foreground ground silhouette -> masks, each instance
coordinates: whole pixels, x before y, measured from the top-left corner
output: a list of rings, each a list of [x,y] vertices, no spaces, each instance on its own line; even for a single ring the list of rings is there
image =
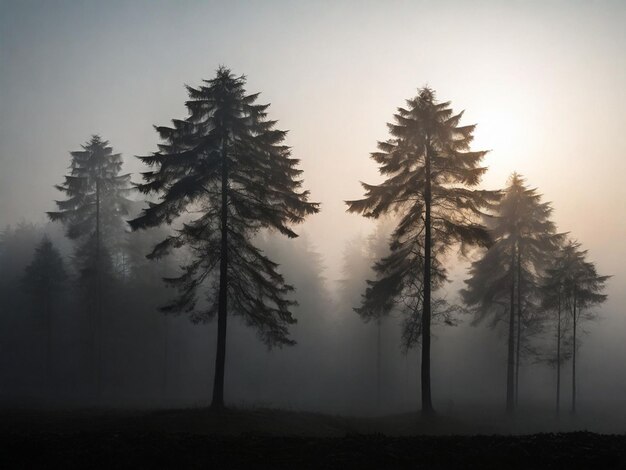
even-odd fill
[[[503,426],[511,426],[510,432],[517,433],[534,424],[495,423],[478,425],[456,418],[439,417],[425,421],[415,413],[375,418],[348,418],[309,413],[262,409],[228,410],[218,413],[200,409],[166,411],[69,411],[61,412],[25,411],[6,411],[1,414],[0,435],[0,467],[5,468],[39,468],[60,465],[66,468],[200,468],[520,468],[626,468],[626,434],[598,434],[590,432],[572,432],[525,434],[493,434],[505,431]],[[562,429],[567,429],[574,424],[565,422]]]

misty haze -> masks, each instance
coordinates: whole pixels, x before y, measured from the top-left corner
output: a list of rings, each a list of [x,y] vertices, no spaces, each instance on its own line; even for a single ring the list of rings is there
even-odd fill
[[[0,0],[0,403],[1,462],[4,468],[69,467],[369,468],[626,468],[626,187],[622,180],[626,170],[626,6],[625,2],[507,1],[378,2],[46,1]]]

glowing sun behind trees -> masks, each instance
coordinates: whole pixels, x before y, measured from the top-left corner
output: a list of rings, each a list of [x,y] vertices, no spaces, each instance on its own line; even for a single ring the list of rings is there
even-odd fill
[[[301,170],[297,169],[298,160],[291,157],[290,149],[283,144],[286,132],[274,128],[276,122],[266,119],[268,105],[255,104],[258,94],[247,95],[244,89],[245,77],[234,77],[228,69],[221,67],[214,78],[197,88],[187,87],[189,98],[186,104],[190,115],[184,120],[172,120],[173,127],[155,127],[164,142],[153,155],[138,158],[156,170],[143,173],[145,183],[136,186],[144,193],[159,193],[159,202],[150,205],[141,216],[129,223],[134,230],[172,222],[191,207],[199,215],[156,246],[149,257],[158,258],[178,247],[189,246],[195,258],[183,268],[182,276],[165,280],[178,289],[179,295],[164,311],[190,314],[194,321],[204,321],[218,316],[217,347],[212,406],[219,409],[225,405],[223,396],[226,343],[227,305],[231,305],[231,312],[242,316],[248,325],[256,328],[263,341],[269,346],[290,345],[294,343],[288,336],[288,327],[296,321],[289,310],[296,303],[286,297],[293,289],[277,270],[278,265],[266,257],[252,242],[254,235],[262,228],[274,229],[290,238],[298,236],[289,226],[302,222],[307,215],[318,212],[318,204],[308,202],[309,192],[301,190]],[[206,302],[199,304],[197,291],[206,288]]]
[[[421,385],[422,413],[432,413],[430,374],[430,346],[432,306],[431,291],[438,289],[447,278],[447,272],[443,264],[444,255],[455,245],[460,245],[461,251],[468,245],[486,246],[489,242],[488,234],[480,222],[484,209],[489,207],[500,198],[497,192],[468,189],[478,185],[487,168],[479,165],[487,151],[470,151],[475,125],[459,126],[463,112],[454,115],[449,102],[436,102],[434,91],[428,88],[421,88],[416,97],[406,101],[406,108],[399,108],[392,123],[388,124],[392,138],[378,144],[379,151],[370,155],[379,165],[379,172],[388,178],[379,185],[362,184],[366,192],[364,200],[347,201],[349,211],[374,219],[391,212],[397,213],[399,222],[390,239],[390,254],[375,265],[377,280],[369,282],[359,313],[363,316],[378,316],[386,314],[400,302],[404,302],[406,312],[412,321],[406,322],[407,327],[416,326],[422,344]]]

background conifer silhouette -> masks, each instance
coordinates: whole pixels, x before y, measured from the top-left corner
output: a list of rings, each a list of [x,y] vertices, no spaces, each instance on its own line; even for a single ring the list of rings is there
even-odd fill
[[[500,201],[496,206],[490,229],[492,244],[481,259],[473,263],[470,269],[470,277],[466,282],[467,287],[462,292],[465,303],[474,309],[478,323],[488,315],[493,315],[493,325],[504,321],[508,326],[507,380],[506,407],[509,412],[515,408],[517,381],[523,336],[522,331],[532,332],[539,324],[541,311],[538,305],[539,279],[563,236],[556,233],[556,228],[550,217],[552,211],[550,203],[540,201],[542,197],[535,189],[526,187],[523,177],[515,173],[511,177]]]

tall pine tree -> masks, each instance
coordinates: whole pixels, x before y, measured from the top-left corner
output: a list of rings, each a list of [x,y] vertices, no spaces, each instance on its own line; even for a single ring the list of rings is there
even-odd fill
[[[479,165],[486,152],[470,150],[475,125],[459,126],[463,113],[454,114],[448,102],[437,102],[433,89],[421,88],[415,98],[407,100],[405,108],[399,108],[392,123],[388,124],[392,138],[378,144],[379,152],[372,153],[372,157],[379,165],[379,172],[388,178],[379,185],[362,184],[366,192],[364,200],[347,201],[349,211],[359,213],[366,217],[377,218],[386,213],[397,212],[400,221],[391,235],[390,248],[391,254],[380,261],[375,267],[378,277],[367,289],[361,310],[375,316],[390,312],[397,301],[402,301],[409,312],[413,331],[420,335],[422,348],[421,383],[423,413],[428,414],[432,412],[430,369],[430,353],[432,302],[432,291],[440,287],[448,276],[443,262],[446,254],[454,244],[460,244],[462,251],[469,245],[487,245],[488,237],[484,227],[476,221],[484,209],[497,199],[497,193],[470,189],[477,186],[486,168]]]
[[[524,327],[529,331],[536,324],[538,308],[536,304],[539,277],[547,267],[547,263],[562,238],[550,218],[552,210],[549,203],[541,201],[542,196],[533,188],[528,188],[520,175],[513,173],[502,198],[495,209],[495,215],[490,231],[492,244],[482,258],[472,264],[466,286],[462,293],[464,302],[475,309],[477,322],[481,321],[488,315],[493,315],[494,325],[502,321],[508,322],[508,337],[506,403],[507,411],[512,412],[515,406],[516,389]]]
[[[569,316],[566,311],[566,285],[569,260],[571,256],[571,250],[567,248],[570,243],[566,243],[562,248],[558,250],[541,280],[541,306],[548,315],[549,326],[553,326],[555,342],[554,347],[550,344],[545,362],[556,367],[556,394],[555,407],[556,415],[560,416],[561,378],[561,368],[565,361],[571,358],[570,352],[564,349],[567,341],[571,339],[569,333],[571,328]]]
[[[577,385],[576,368],[577,352],[580,341],[579,336],[580,323],[594,317],[589,309],[606,301],[607,297],[603,292],[607,281],[611,276],[602,276],[598,274],[595,265],[587,260],[587,250],[582,250],[580,243],[571,240],[566,242],[558,255],[557,262],[550,274],[552,282],[558,282],[560,287],[560,297],[564,307],[569,315],[571,328],[572,388],[571,412],[576,412]]]
[[[296,303],[286,297],[293,289],[278,271],[278,266],[253,244],[253,236],[263,228],[274,229],[288,237],[297,237],[290,225],[302,222],[307,215],[318,212],[318,204],[308,202],[309,192],[301,190],[302,181],[297,159],[291,157],[290,149],[283,144],[287,132],[274,129],[275,122],[267,119],[267,105],[256,104],[258,94],[246,94],[244,76],[236,77],[227,69],[220,66],[215,77],[197,88],[187,87],[189,99],[186,103],[189,115],[185,120],[172,120],[172,127],[155,127],[163,141],[155,154],[139,158],[154,169],[143,174],[145,182],[137,186],[144,194],[157,193],[161,198],[130,223],[134,230],[172,222],[188,211],[196,215],[184,219],[181,227],[154,248],[149,257],[158,258],[176,247],[189,246],[194,254],[193,260],[184,267],[182,276],[165,280],[179,290],[179,296],[162,310],[168,312],[187,312],[195,322],[218,316],[217,346],[212,405],[218,409],[224,407],[224,382],[227,316],[228,312],[243,316],[248,325],[256,328],[265,343],[278,346],[294,344],[288,336],[288,327],[295,322],[289,309]],[[199,290],[206,290],[206,301],[198,302]]]
[[[70,174],[65,177],[65,182],[55,187],[67,196],[66,200],[56,201],[58,211],[46,213],[52,221],[60,221],[65,225],[67,237],[78,242],[75,258],[80,274],[81,287],[93,314],[92,323],[96,389],[99,397],[101,393],[102,369],[102,317],[105,285],[112,271],[111,252],[119,242],[121,236],[125,231],[124,219],[129,213],[131,202],[126,196],[130,193],[130,175],[121,173],[123,161],[121,155],[114,153],[108,142],[97,135],[93,135],[80,151],[71,152]]]

